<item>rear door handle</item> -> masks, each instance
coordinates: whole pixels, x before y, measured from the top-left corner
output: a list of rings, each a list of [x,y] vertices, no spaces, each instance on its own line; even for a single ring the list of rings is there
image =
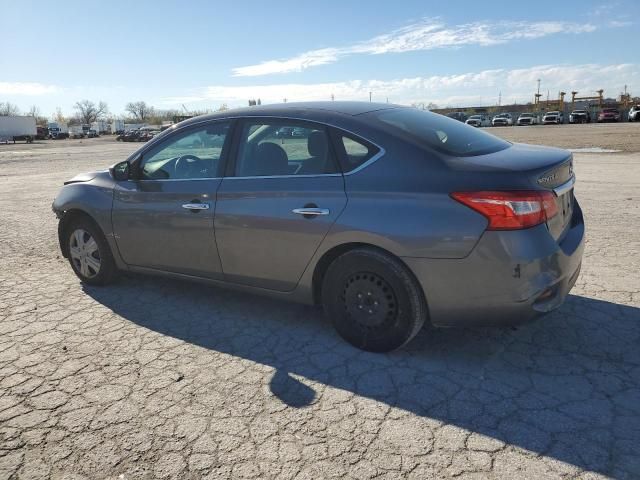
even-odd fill
[[[183,208],[194,211],[203,210],[208,210],[211,206],[207,203],[187,203],[182,205],[182,209]]]
[[[331,214],[329,209],[319,208],[311,208],[305,207],[307,208],[297,208],[292,210],[293,213],[306,216],[308,215],[310,216],[327,215]]]

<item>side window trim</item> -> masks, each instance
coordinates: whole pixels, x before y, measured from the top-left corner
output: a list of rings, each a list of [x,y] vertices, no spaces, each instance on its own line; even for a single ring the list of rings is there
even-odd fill
[[[362,170],[378,160],[380,158],[386,153],[384,148],[372,142],[349,131],[344,130],[338,127],[331,126],[330,129],[330,135],[334,149],[338,156],[336,157],[343,175],[347,176],[352,175]],[[361,164],[350,170],[348,170],[348,164],[346,159],[347,153],[342,140],[343,136],[363,145],[370,150],[373,149],[378,151]]]
[[[233,146],[232,141],[235,134],[237,120],[233,118],[222,118],[199,123],[180,128],[165,137],[157,145],[153,144],[144,149],[137,154],[133,163],[136,177],[134,181],[145,182],[189,181],[198,181],[220,179],[224,177],[225,167],[229,161],[231,150]],[[147,155],[165,147],[168,143],[178,135],[184,134],[188,135],[195,131],[217,123],[229,123],[229,132],[226,136],[223,145],[215,177],[184,179],[171,178],[167,179],[154,179],[142,178],[142,168],[144,160]]]
[[[323,123],[309,120],[270,116],[266,117],[252,117],[245,117],[237,118],[233,130],[233,143],[229,153],[224,172],[224,179],[255,179],[259,178],[263,179],[274,178],[308,178],[321,176],[326,177],[342,176],[342,169],[332,137],[332,126]],[[236,176],[236,167],[240,150],[240,144],[242,141],[242,133],[247,123],[260,124],[260,122],[267,124],[276,124],[281,123],[287,126],[313,127],[317,129],[322,129],[326,132],[328,140],[328,147],[331,153],[331,160],[336,171],[335,173],[312,174],[302,174],[243,176]]]

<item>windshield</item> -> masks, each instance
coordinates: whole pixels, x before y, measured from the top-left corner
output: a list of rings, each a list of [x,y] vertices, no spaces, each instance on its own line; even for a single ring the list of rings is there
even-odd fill
[[[460,156],[473,156],[491,153],[508,148],[511,144],[490,134],[444,116],[425,111],[409,108],[389,109],[371,113],[389,129],[405,135],[421,144],[449,155]]]
[[[521,114],[520,118],[529,118],[533,117],[533,114],[525,113],[526,114]]]

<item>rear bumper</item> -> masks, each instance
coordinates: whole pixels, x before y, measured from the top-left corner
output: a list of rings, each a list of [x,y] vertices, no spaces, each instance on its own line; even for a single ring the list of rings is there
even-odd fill
[[[585,228],[581,210],[576,201],[572,224],[562,240],[558,242],[551,237],[545,224],[528,229],[517,231],[486,231],[472,252],[465,259],[445,259],[403,258],[421,283],[429,308],[431,323],[436,326],[512,325],[524,322],[558,308],[563,302],[578,278],[583,254]]]

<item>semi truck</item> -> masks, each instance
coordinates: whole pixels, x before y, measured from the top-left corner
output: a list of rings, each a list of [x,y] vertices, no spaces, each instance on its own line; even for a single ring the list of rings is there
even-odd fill
[[[8,143],[10,140],[14,143],[18,140],[24,140],[31,144],[37,133],[36,126],[36,121],[35,117],[25,116],[0,116],[0,142]]]
[[[69,130],[66,124],[57,122],[48,122],[49,138],[52,139],[62,139],[69,138]]]

